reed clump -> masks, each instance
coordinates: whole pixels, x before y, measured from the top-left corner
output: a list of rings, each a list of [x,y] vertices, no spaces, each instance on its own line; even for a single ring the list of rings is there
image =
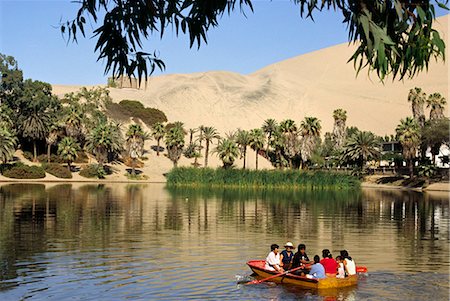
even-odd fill
[[[197,168],[180,167],[172,169],[166,176],[168,186],[212,187],[216,187],[263,188],[285,188],[338,189],[350,189],[361,186],[358,178],[352,175],[332,172],[322,171],[284,170],[256,170]]]

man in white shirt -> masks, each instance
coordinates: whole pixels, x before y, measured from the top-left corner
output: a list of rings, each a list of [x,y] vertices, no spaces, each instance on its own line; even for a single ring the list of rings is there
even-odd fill
[[[284,272],[283,268],[281,267],[280,266],[280,261],[279,246],[276,244],[272,244],[271,247],[271,251],[268,255],[266,259],[265,268],[267,270],[273,271]]]

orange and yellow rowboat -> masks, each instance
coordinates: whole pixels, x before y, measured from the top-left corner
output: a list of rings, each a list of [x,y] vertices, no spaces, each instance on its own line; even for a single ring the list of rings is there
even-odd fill
[[[296,274],[286,273],[288,274],[283,274],[278,277],[271,278],[270,281],[278,283],[284,283],[296,285],[304,288],[315,289],[325,289],[347,287],[353,286],[357,285],[358,281],[358,275],[349,276],[341,279],[337,278],[330,278],[320,279],[308,278],[304,276],[294,275]],[[256,275],[262,278],[267,278],[279,274],[279,272],[266,270],[264,267],[265,265],[265,260],[252,260],[247,262],[247,264]],[[363,267],[357,267],[357,271],[367,270]]]

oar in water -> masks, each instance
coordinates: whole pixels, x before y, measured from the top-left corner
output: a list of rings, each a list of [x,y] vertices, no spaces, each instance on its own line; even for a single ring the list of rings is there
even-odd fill
[[[305,267],[301,266],[299,266],[299,267],[283,272],[260,280],[254,280],[246,283],[246,285],[257,284],[267,281],[271,279],[285,275],[294,271],[298,270]]]

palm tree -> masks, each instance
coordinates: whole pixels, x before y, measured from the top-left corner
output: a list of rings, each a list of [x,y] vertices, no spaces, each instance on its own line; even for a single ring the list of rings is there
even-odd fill
[[[258,160],[259,150],[260,150],[264,147],[265,137],[265,136],[262,130],[262,129],[257,128],[259,129],[252,129],[250,132],[250,141],[249,145],[256,153],[256,170],[258,170]]]
[[[279,129],[283,136],[284,144],[284,150],[285,154],[289,161],[289,165],[292,169],[293,165],[293,161],[294,157],[298,154],[299,150],[298,131],[297,126],[293,120],[287,119],[280,123]]]
[[[341,160],[345,162],[346,161],[350,161],[357,162],[361,170],[365,169],[366,164],[367,160],[379,158],[381,154],[380,149],[380,144],[377,138],[373,133],[364,131],[358,131],[348,138],[344,146]]]
[[[403,156],[405,160],[407,160],[408,165],[410,174],[410,177],[413,177],[413,160],[416,156],[421,140],[420,133],[420,129],[418,124],[416,120],[411,117],[406,117],[406,119],[401,119],[400,124],[397,126],[396,131],[397,137],[402,146],[403,150]]]
[[[126,135],[127,139],[126,140],[127,152],[132,160],[132,175],[135,175],[135,162],[137,158],[142,156],[144,147],[144,143],[148,136],[142,129],[141,125],[135,124],[131,124],[128,128]]]
[[[236,142],[239,147],[240,153],[241,158],[243,158],[243,169],[246,169],[246,156],[247,148],[250,143],[250,134],[248,131],[239,129],[238,130],[236,134]]]
[[[122,149],[123,141],[120,130],[120,125],[114,124],[108,122],[102,121],[88,134],[87,139],[86,147],[87,151],[94,155],[101,168],[103,168],[104,164],[108,159],[108,154],[115,154],[119,153]]]
[[[444,115],[444,111],[446,103],[446,99],[439,93],[434,93],[428,96],[430,97],[427,100],[427,108],[431,106],[430,115],[430,120],[432,120],[441,119],[445,117]]]
[[[20,127],[21,131],[23,137],[32,140],[33,144],[33,161],[36,162],[37,160],[37,149],[36,142],[39,140],[44,140],[47,136],[49,124],[49,116],[44,112],[39,112],[39,114],[36,110],[27,116],[23,116],[23,118],[20,123]]]
[[[180,159],[182,152],[183,154],[183,148],[185,143],[184,136],[185,138],[185,133],[183,127],[178,124],[169,129],[170,130],[166,133],[165,140],[166,145],[169,159],[172,161],[175,168],[177,167],[178,160]]]
[[[273,134],[277,129],[278,125],[275,119],[266,119],[263,124],[262,127],[263,132],[268,135],[267,139],[267,143],[266,152],[267,153],[269,148],[270,142]]]
[[[71,163],[75,161],[78,155],[78,151],[80,150],[80,146],[79,145],[75,140],[74,138],[70,137],[65,137],[59,142],[58,147],[58,154],[68,165],[68,170],[71,171]]]
[[[193,141],[193,135],[199,130],[196,128],[190,128],[189,131],[189,145],[191,145]]]
[[[0,126],[0,161],[4,163],[12,159],[15,151],[15,147],[18,141],[16,136],[12,134],[12,132],[5,127]]]
[[[47,147],[47,162],[50,163],[51,147],[57,143],[59,137],[61,132],[61,128],[60,127],[57,123],[53,123],[50,127],[50,129],[45,139],[46,139]]]
[[[164,137],[165,133],[165,128],[163,124],[159,122],[158,122],[153,125],[153,128],[152,135],[157,142],[157,156],[159,156],[160,146],[160,142],[163,137]]]
[[[204,139],[206,144],[205,151],[205,162],[204,167],[207,167],[208,165],[209,146],[213,139],[219,139],[220,137],[217,131],[214,127],[203,127],[203,139]]]
[[[315,117],[306,117],[301,123],[300,129],[302,137],[301,146],[301,157],[303,162],[306,163],[311,157],[313,151],[316,145],[317,140],[320,136],[321,127],[320,120]]]
[[[341,109],[337,109],[333,111],[334,125],[332,135],[333,139],[335,143],[335,148],[337,149],[341,149],[345,141],[346,135],[346,125],[347,113],[345,110]]]
[[[233,166],[235,160],[239,154],[239,150],[237,145],[235,141],[234,141],[230,139],[226,138],[219,141],[218,145],[215,150],[219,157],[223,163],[223,168],[227,169]]]
[[[72,137],[78,139],[82,131],[82,126],[83,114],[81,111],[81,109],[78,104],[73,104],[68,107],[65,114],[64,120],[65,128],[67,136]]]
[[[415,87],[414,89],[410,89],[408,96],[408,101],[411,102],[412,107],[412,111],[414,119],[417,121],[421,128],[424,126],[425,122],[425,118],[424,109],[423,107],[426,100],[426,93],[423,92],[421,88]]]

